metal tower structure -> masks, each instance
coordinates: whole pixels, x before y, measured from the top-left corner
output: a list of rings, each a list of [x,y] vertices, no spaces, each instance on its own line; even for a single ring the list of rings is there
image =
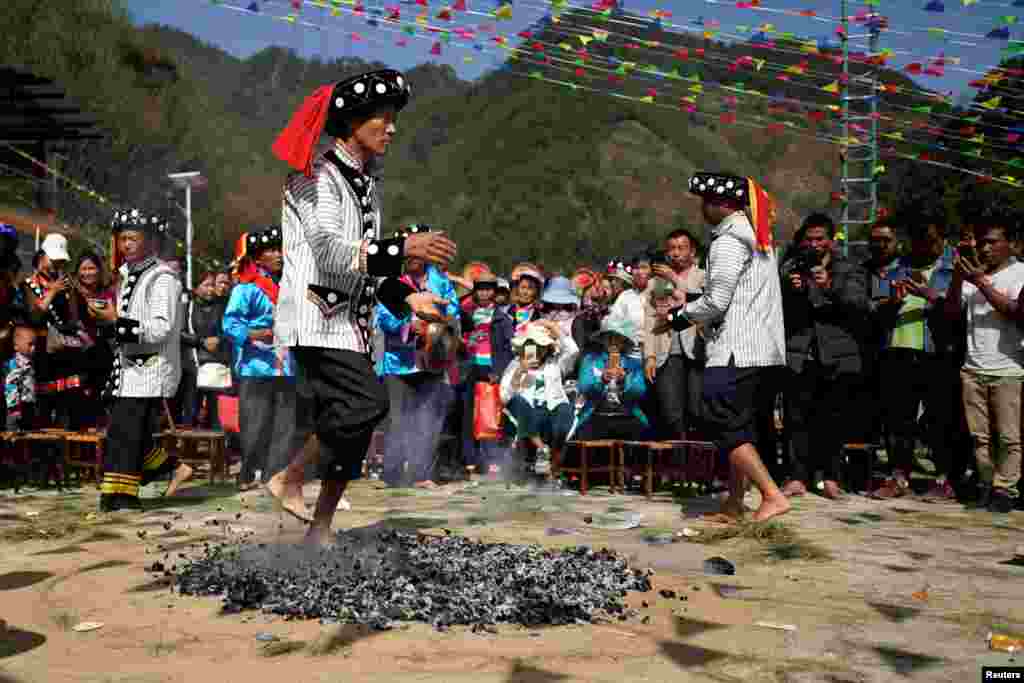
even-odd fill
[[[887,20],[879,14],[870,14],[866,22],[867,35],[851,36],[848,0],[841,0],[842,28],[842,75],[840,79],[841,111],[840,153],[841,157],[839,188],[841,206],[840,229],[844,233],[843,250],[845,256],[852,229],[873,223],[877,216],[877,180],[879,165],[878,132],[878,102],[879,96],[878,61],[880,32],[887,27]],[[868,38],[869,57],[866,70],[854,77],[850,71],[850,39]]]

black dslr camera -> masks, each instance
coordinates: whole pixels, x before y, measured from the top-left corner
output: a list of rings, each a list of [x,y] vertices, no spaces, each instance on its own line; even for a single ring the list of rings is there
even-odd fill
[[[823,258],[823,254],[813,247],[809,246],[804,246],[797,249],[793,255],[788,260],[788,266],[786,269],[789,274],[811,275],[813,269],[821,265]]]

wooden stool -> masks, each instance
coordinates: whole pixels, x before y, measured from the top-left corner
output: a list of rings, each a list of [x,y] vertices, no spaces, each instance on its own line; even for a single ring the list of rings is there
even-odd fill
[[[66,467],[75,471],[80,483],[82,480],[82,470],[88,471],[98,490],[101,486],[103,467],[103,458],[106,436],[105,432],[84,432],[71,434],[66,437],[67,449],[65,460]]]
[[[35,459],[34,451],[40,444],[57,446],[57,456],[53,460],[46,462],[46,468],[43,474],[43,480],[39,483],[44,486],[49,480],[52,474],[59,490],[63,490],[66,486],[64,463],[66,459],[67,451],[66,437],[73,433],[58,429],[45,429],[36,431],[21,433],[14,440],[16,455],[30,466]]]
[[[29,483],[28,471],[31,464],[27,452],[27,448],[22,448],[20,442],[25,432],[5,431],[0,434],[0,466],[11,472],[13,477],[14,492],[18,493],[21,487]]]
[[[628,441],[623,443],[620,452],[620,483],[625,490],[627,477],[632,478],[638,470],[643,478],[643,492],[649,500],[653,495],[656,465],[661,459],[662,453],[674,451],[675,446],[669,443],[660,442]],[[640,462],[625,458],[627,453],[634,454],[640,450],[644,456]]]
[[[686,440],[675,440],[662,442],[672,447],[667,452],[671,456],[680,450],[683,454],[683,464],[664,460],[656,461],[655,468],[658,474],[662,473],[681,476],[684,482],[697,482],[710,483],[714,479],[718,450],[714,443],[706,441]],[[666,451],[661,451],[660,455],[664,456]]]
[[[586,495],[589,485],[589,478],[591,474],[608,474],[610,479],[610,492],[615,493],[619,483],[622,479],[620,464],[622,460],[622,442],[614,440],[594,440],[592,441],[569,441],[563,451],[563,460],[570,447],[574,447],[580,453],[580,465],[576,467],[566,467],[562,462],[558,462],[558,470],[555,474],[563,472],[579,474],[581,483],[580,490],[581,495]],[[609,465],[590,466],[590,453],[592,449],[603,450],[607,449],[609,454]]]
[[[218,431],[196,430],[173,430],[162,432],[154,436],[168,452],[176,449],[179,462],[190,465],[209,465],[209,479],[211,484],[215,483],[218,473],[226,483],[228,476],[228,472],[225,454],[226,436],[224,432]],[[200,448],[203,444],[207,446],[205,454],[200,453]]]

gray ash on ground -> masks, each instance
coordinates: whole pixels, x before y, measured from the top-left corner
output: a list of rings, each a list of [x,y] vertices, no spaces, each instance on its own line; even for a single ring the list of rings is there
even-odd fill
[[[423,538],[409,532],[355,530],[339,533],[336,547],[317,551],[294,547],[242,544],[212,545],[175,574],[179,592],[186,595],[222,595],[226,613],[255,609],[289,618],[319,619],[330,622],[363,624],[385,630],[398,621],[421,621],[442,630],[455,625],[472,626],[475,631],[500,623],[528,626],[575,624],[639,616],[621,600],[631,591],[651,591],[650,572],[633,569],[612,551],[584,547],[552,550],[530,545],[487,544],[456,536]]]

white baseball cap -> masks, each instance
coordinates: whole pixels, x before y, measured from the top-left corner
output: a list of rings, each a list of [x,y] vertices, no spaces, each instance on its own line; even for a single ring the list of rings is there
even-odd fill
[[[42,243],[41,248],[50,261],[68,261],[70,258],[67,248],[67,239],[62,235],[53,233],[47,235]]]

